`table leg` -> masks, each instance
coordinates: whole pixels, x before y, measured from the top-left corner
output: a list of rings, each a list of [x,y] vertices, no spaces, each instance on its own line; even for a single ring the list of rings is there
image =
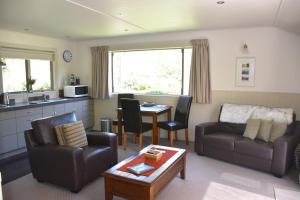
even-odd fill
[[[113,198],[112,189],[111,187],[111,183],[108,177],[107,179],[105,176],[105,200],[112,200]]]
[[[122,115],[121,111],[117,111],[118,125],[118,144],[121,145],[122,145],[123,141],[122,143]]]
[[[186,155],[184,155],[183,159],[184,165],[183,163],[183,168],[180,172],[180,175],[181,179],[185,179],[186,175]]]
[[[152,143],[154,144],[158,144],[158,135],[157,120],[157,114],[153,114],[152,116],[153,120],[152,119],[153,124],[152,131],[153,132],[152,135]]]

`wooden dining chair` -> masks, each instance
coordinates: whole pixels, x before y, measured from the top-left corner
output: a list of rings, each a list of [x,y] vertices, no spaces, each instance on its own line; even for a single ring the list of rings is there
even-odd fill
[[[119,93],[117,99],[118,97],[117,108],[121,108],[121,104],[120,99],[123,98],[134,99],[134,94],[130,93]],[[118,120],[119,119],[113,119],[112,122],[112,126],[113,132],[117,134]],[[122,119],[121,125],[122,123],[122,127],[124,125],[124,121]]]
[[[168,121],[158,122],[158,132],[160,136],[160,128],[164,129],[168,131],[169,145],[173,147],[174,132],[175,134],[175,140],[178,140],[178,136],[177,131],[183,129],[185,130],[185,141],[187,146],[189,144],[188,131],[188,124],[190,109],[192,100],[192,96],[186,96],[182,95],[184,96],[179,96],[176,108],[174,119],[174,121]]]
[[[141,114],[139,101],[135,99],[131,99],[121,98],[121,102],[122,112],[124,123],[124,139],[123,146],[125,151],[127,147],[127,136],[128,132],[129,132],[133,133],[133,143],[136,143],[136,138],[139,137],[139,144],[141,149],[143,146],[143,132],[147,131],[152,130],[152,125],[153,124],[149,123],[142,122],[142,116]]]

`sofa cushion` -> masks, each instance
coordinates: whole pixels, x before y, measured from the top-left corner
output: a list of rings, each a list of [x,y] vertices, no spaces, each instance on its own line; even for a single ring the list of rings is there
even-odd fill
[[[72,123],[66,124],[63,125],[63,136],[67,145],[74,147],[83,147],[88,145],[86,133],[83,125],[82,121],[77,121]]]
[[[242,135],[244,133],[246,126],[246,124],[237,124],[231,123],[219,122],[217,126],[217,130],[218,128],[219,132],[232,133]]]
[[[283,136],[285,134],[287,127],[287,123],[278,123],[274,122],[272,126],[271,132],[270,135],[270,141],[273,142],[279,137]]]
[[[204,140],[204,144],[207,145],[212,146],[219,149],[223,149],[229,151],[234,151],[234,141],[242,136],[239,135],[230,133],[220,132],[216,132],[216,133],[205,135]]]
[[[235,152],[252,156],[257,157],[268,160],[272,160],[273,154],[273,146],[271,143],[267,143],[259,140],[251,140],[247,138],[240,138],[235,141]]]
[[[255,139],[258,133],[260,127],[261,121],[258,119],[249,119],[247,122],[246,128],[244,133],[243,136],[244,137],[254,140],[252,139]]]
[[[74,113],[67,113],[65,114],[36,120],[31,122],[34,133],[34,135],[38,143],[43,145],[48,144],[58,144],[58,143],[55,131],[55,127],[59,125],[70,123],[76,121],[76,117]]]
[[[272,125],[272,120],[261,120],[261,122],[257,137],[257,139],[260,139],[266,142],[269,142],[270,136]]]

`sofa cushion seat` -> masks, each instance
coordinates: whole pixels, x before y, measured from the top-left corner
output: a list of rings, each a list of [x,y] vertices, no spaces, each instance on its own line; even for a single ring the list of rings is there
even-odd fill
[[[216,133],[205,135],[204,140],[204,144],[207,145],[212,146],[219,149],[223,149],[229,151],[234,151],[234,143],[236,139],[241,138],[241,136],[236,134],[221,132],[216,132]]]
[[[273,156],[273,147],[272,143],[267,143],[263,141],[259,140],[251,140],[247,138],[241,138],[235,141],[235,152],[248,155],[255,157],[257,157],[268,160],[272,160]]]

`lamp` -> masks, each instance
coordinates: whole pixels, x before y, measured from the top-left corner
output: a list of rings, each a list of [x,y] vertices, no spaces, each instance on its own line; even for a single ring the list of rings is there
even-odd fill
[[[0,61],[0,66],[6,66],[6,63],[1,60]]]
[[[248,46],[246,42],[244,43],[243,44],[241,48],[242,53],[247,54],[248,52]]]

